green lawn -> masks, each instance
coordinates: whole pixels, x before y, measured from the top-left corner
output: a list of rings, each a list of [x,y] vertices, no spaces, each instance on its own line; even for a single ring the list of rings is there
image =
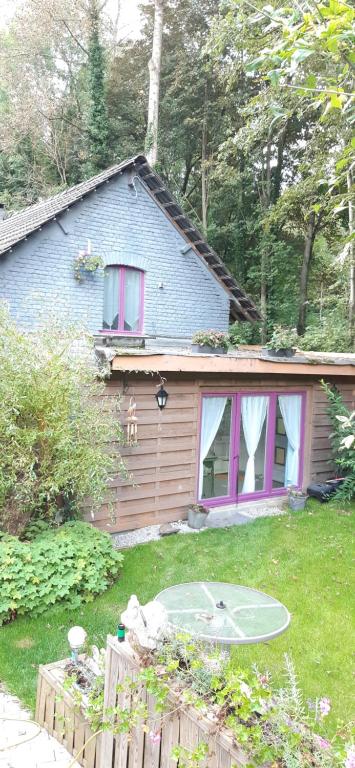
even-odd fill
[[[353,649],[352,602],[352,517],[349,511],[312,503],[305,512],[277,518],[263,518],[247,526],[204,532],[198,535],[174,536],[126,551],[122,577],[109,591],[81,609],[71,611],[58,607],[37,618],[21,618],[0,630],[0,679],[30,707],[34,708],[37,666],[64,657],[67,653],[66,633],[72,624],[81,624],[87,629],[90,642],[103,646],[106,633],[115,633],[121,609],[125,606],[131,593],[136,593],[143,603],[152,598],[163,588],[178,582],[204,579],[228,581],[260,588],[284,602],[292,614],[291,626],[283,636],[261,646],[240,647],[233,650],[234,657],[241,664],[257,663],[261,669],[270,669],[275,681],[281,684],[283,672],[283,655],[286,651],[292,656],[306,697],[329,696],[332,702],[332,712],[329,718],[329,729],[334,728],[337,719],[348,721],[351,715],[351,657]]]

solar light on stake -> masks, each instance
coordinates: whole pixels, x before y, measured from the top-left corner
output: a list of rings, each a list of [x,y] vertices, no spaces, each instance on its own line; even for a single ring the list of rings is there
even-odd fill
[[[79,651],[84,644],[87,636],[86,631],[82,627],[78,626],[74,626],[69,630],[68,635],[68,640],[71,650],[71,658],[74,663],[78,663],[78,657]]]

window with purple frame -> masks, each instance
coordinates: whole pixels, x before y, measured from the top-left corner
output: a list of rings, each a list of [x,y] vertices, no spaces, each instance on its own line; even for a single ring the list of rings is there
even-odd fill
[[[142,332],[143,326],[144,288],[144,274],[141,270],[124,266],[107,266],[105,269],[104,284],[104,296],[103,329],[116,333],[133,334]]]
[[[305,392],[264,392],[206,393],[202,399],[200,438],[199,477],[198,499],[209,499],[211,503],[215,500],[235,501],[239,498],[267,497],[285,492],[287,487],[300,485],[302,478],[303,447],[305,411]]]

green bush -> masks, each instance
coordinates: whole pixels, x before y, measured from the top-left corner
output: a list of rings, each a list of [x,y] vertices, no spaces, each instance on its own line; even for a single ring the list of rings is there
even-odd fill
[[[237,347],[240,345],[255,345],[260,344],[260,323],[253,323],[236,321],[229,329],[229,342],[233,347]]]
[[[92,341],[77,328],[58,325],[54,322],[30,335],[20,331],[10,317],[5,305],[0,302],[0,510],[0,528],[17,536],[31,519],[67,520],[79,515],[81,501],[90,497],[93,510],[99,506],[107,490],[107,482],[112,473],[123,469],[119,455],[114,456],[106,447],[114,441],[119,444],[122,436],[119,420],[119,404],[117,398],[107,398],[101,371],[95,359]]]
[[[123,555],[114,550],[109,535],[95,529],[89,524],[77,520],[65,524],[55,530],[51,529],[39,535],[33,541],[25,542],[7,534],[3,534],[0,539],[0,624],[6,623],[18,615],[29,613],[36,614],[43,613],[50,606],[58,602],[64,602],[75,609],[82,602],[90,602],[95,595],[103,592],[117,576],[121,567]]]
[[[299,340],[299,346],[302,350],[307,351],[334,352],[351,352],[352,350],[349,329],[345,320],[338,310],[330,312],[316,325],[307,326],[305,334]]]

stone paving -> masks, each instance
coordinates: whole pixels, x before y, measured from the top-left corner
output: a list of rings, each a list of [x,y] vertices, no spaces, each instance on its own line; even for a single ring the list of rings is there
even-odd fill
[[[20,721],[14,719],[6,720],[0,719],[0,768],[69,768],[72,758],[65,748],[61,745],[43,729],[38,730],[38,726],[27,721],[31,719],[31,714],[23,708],[18,699],[7,693],[4,689],[0,687],[0,717],[19,718]],[[33,739],[15,747],[9,746],[14,743],[23,740],[31,735],[35,735]],[[74,763],[75,768],[80,768],[79,763]]]

